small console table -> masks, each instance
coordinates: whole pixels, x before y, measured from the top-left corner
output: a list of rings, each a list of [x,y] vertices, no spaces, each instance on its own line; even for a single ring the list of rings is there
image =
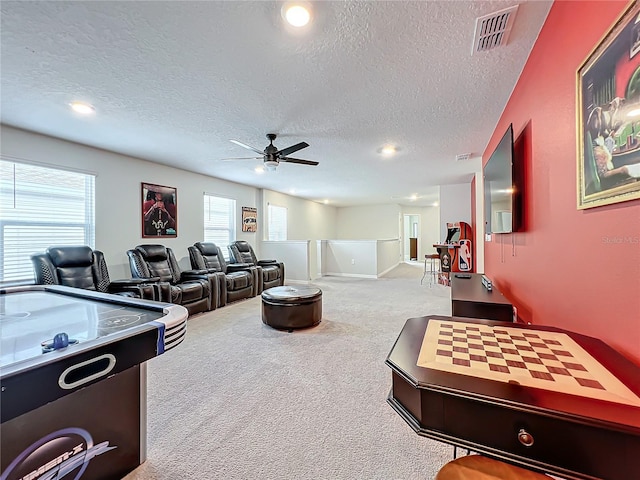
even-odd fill
[[[513,312],[513,306],[494,285],[491,290],[487,290],[482,283],[482,274],[472,273],[453,273],[451,276],[451,285],[452,315],[460,317],[482,318],[486,319],[504,321],[513,321],[514,317]],[[470,276],[470,278],[462,278],[465,276]]]

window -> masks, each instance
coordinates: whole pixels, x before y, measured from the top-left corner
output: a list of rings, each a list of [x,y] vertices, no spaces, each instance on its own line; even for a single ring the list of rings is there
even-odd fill
[[[214,196],[204,193],[204,242],[212,242],[219,246],[225,259],[229,261],[228,245],[236,239],[236,223],[235,221],[236,201],[232,199]]]
[[[44,252],[49,246],[76,245],[87,245],[94,249],[95,239],[95,176],[81,173],[21,163],[0,159],[0,263],[2,267],[0,274],[0,283],[29,281],[33,279],[33,268],[30,257],[34,253]]]
[[[273,205],[268,205],[268,240],[273,241],[278,241],[287,240],[287,208]]]

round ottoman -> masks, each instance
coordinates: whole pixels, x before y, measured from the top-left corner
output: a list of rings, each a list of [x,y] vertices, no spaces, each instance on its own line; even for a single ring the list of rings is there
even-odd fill
[[[320,323],[322,315],[322,293],[319,288],[308,286],[278,286],[262,291],[262,319],[263,323],[277,329],[291,330],[315,326]]]

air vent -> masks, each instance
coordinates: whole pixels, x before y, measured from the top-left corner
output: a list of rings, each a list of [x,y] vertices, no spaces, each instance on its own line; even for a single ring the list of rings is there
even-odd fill
[[[466,153],[464,154],[459,154],[455,156],[456,161],[464,161],[469,160],[470,156],[471,158],[471,153]]]
[[[476,21],[472,53],[485,51],[506,45],[510,32],[515,21],[518,5],[507,8],[486,16],[477,18]]]

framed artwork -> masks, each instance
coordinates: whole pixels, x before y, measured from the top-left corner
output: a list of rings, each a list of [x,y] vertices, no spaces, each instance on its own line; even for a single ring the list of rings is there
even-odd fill
[[[631,2],[616,22],[579,68],[577,74],[577,150],[578,210],[640,198],[640,3]]]
[[[147,183],[142,183],[141,188],[142,238],[173,238],[177,237],[177,192],[176,188]]]
[[[252,207],[242,207],[242,232],[257,232],[257,209]]]

